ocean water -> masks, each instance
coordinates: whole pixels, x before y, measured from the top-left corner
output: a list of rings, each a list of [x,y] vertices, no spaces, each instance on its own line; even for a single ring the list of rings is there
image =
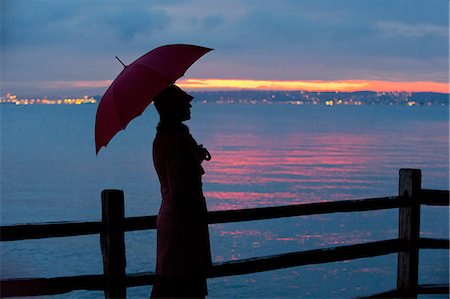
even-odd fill
[[[449,189],[449,107],[317,106],[269,105],[265,104],[206,104],[194,103],[192,118],[187,124],[195,138],[211,152],[213,159],[205,163],[204,190],[209,210],[221,210],[397,195],[399,168],[422,168],[423,187],[429,189]],[[94,125],[96,106],[16,106],[2,105],[0,109],[1,123],[1,225],[58,221],[88,221],[101,219],[100,192],[104,189],[121,189],[125,191],[126,216],[156,215],[160,204],[159,183],[152,164],[151,147],[157,121],[157,114],[151,106],[95,156]],[[213,261],[219,262],[288,252],[395,238],[397,234],[397,210],[285,218],[281,219],[210,225]],[[299,267],[253,274],[212,279],[208,280],[210,298],[286,298],[290,297],[345,298],[368,295],[396,288],[396,254],[381,257]],[[1,243],[1,277],[47,277],[103,273],[98,235]],[[155,264],[155,231],[126,233],[127,272],[153,271]],[[420,283],[448,282],[448,251],[423,250],[420,257]],[[433,238],[448,238],[448,208],[423,207],[420,235]],[[103,298],[103,293],[80,291],[48,298]],[[129,298],[146,298],[151,290],[151,286],[128,289]]]

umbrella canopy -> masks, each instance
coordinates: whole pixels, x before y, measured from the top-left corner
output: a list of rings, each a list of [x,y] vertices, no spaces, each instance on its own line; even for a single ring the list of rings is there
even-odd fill
[[[97,109],[95,128],[95,135],[96,153],[98,153],[102,146],[106,146],[116,133],[124,129],[130,121],[141,114],[157,95],[183,75],[190,66],[197,60],[212,49],[193,45],[179,44],[169,45],[159,47],[147,53],[129,65],[125,67],[104,94]]]

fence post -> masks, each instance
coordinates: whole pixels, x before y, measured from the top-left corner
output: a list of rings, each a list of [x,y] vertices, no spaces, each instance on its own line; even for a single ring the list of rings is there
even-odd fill
[[[105,298],[126,298],[125,271],[126,264],[124,236],[124,195],[122,190],[103,190],[101,194],[102,202],[102,229],[100,237],[103,260],[103,264],[105,284]]]
[[[406,197],[409,201],[409,206],[399,208],[399,238],[405,242],[406,247],[406,251],[398,252],[397,288],[400,297],[413,298],[417,298],[418,278],[419,250],[418,244],[420,231],[420,200],[419,196],[421,189],[421,169],[400,169],[399,174],[399,196]]]

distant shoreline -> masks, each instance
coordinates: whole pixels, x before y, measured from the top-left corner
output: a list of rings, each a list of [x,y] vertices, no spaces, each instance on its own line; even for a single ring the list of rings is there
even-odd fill
[[[445,107],[449,106],[449,94],[432,92],[375,92],[369,91],[347,92],[319,92],[297,91],[245,90],[236,90],[232,91],[194,91],[190,92],[194,97],[194,101],[202,103],[231,104],[279,104],[302,105],[316,105],[337,106],[341,105],[360,106],[364,105],[397,106],[436,106]],[[101,99],[101,95],[91,96],[86,96],[60,99],[51,99],[46,97],[20,98],[10,93],[0,97],[0,104],[25,105],[32,105],[36,104],[45,105],[73,105],[98,104]]]

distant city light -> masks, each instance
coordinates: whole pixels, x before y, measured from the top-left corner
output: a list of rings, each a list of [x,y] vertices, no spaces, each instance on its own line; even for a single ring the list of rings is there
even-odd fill
[[[38,104],[43,105],[73,105],[92,104],[96,104],[97,101],[92,97],[86,96],[79,98],[75,98],[53,99],[49,99],[45,97],[41,99],[41,98],[34,99],[34,98],[28,99],[30,98],[22,98],[18,99],[17,96],[9,93],[4,96],[5,97],[0,97],[0,104],[28,105]]]
[[[411,107],[422,106],[449,106],[449,94],[425,93],[401,92],[311,92],[299,90],[295,91],[287,91],[267,90],[263,91],[253,90],[241,90],[239,91],[193,91],[189,92],[194,96],[195,101],[200,104],[206,104],[210,103],[219,104],[264,104],[268,105],[275,104],[294,105],[298,106],[307,105],[323,105],[328,107],[349,106],[378,105],[397,106],[407,106]],[[46,97],[42,98],[19,98],[12,93],[8,93],[4,96],[0,96],[0,104],[25,105],[72,105],[97,104],[98,101],[93,97],[87,96],[70,98],[50,99]]]

